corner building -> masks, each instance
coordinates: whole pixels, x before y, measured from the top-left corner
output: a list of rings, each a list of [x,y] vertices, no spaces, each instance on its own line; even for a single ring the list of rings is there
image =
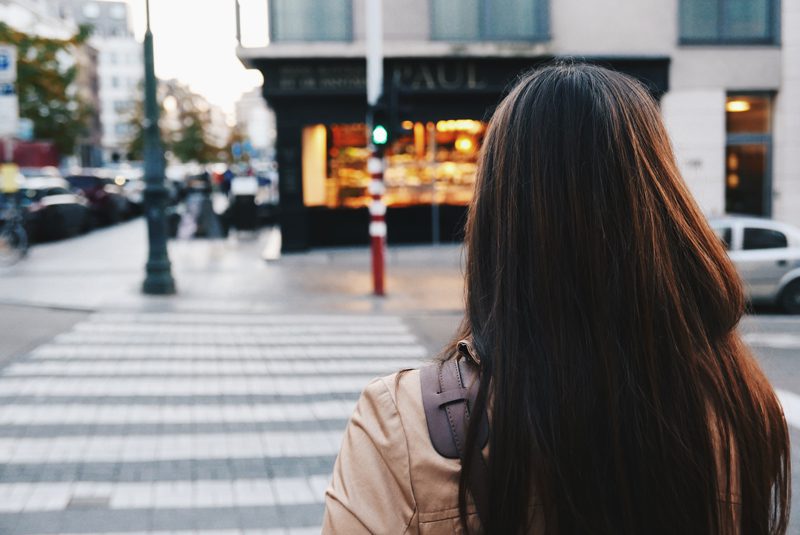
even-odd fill
[[[683,175],[706,214],[739,213],[770,217],[800,225],[800,0],[595,0],[383,0],[384,95],[393,112],[396,135],[386,154],[387,217],[389,243],[417,243],[458,240],[474,182],[478,151],[492,110],[517,74],[557,57],[575,57],[617,69],[639,78],[659,101]],[[283,249],[368,243],[369,204],[366,141],[365,0],[241,0],[237,2],[238,56],[246,66],[259,69],[264,75],[263,96],[276,114],[276,157],[279,164]]]

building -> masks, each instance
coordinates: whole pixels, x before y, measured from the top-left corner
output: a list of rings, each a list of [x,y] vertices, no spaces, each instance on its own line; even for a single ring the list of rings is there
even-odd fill
[[[270,153],[274,146],[276,134],[274,113],[268,108],[259,88],[255,88],[243,94],[237,102],[235,106],[236,126],[259,155],[266,155]]]
[[[50,0],[0,0],[0,19],[19,31],[29,34],[54,39],[69,39],[79,30],[73,21],[65,20],[51,9]]]
[[[98,51],[98,72],[103,155],[106,162],[118,162],[126,159],[130,140],[133,134],[130,122],[137,100],[141,100],[144,68],[142,45],[134,39],[130,24],[128,3],[119,1],[77,0],[45,0],[50,2],[51,8],[62,16],[79,24],[88,24],[94,28],[90,42]]]
[[[92,111],[86,133],[79,141],[77,151],[78,162],[84,167],[98,167],[102,165],[104,158],[102,147],[102,134],[100,88],[98,69],[99,52],[92,46],[86,43],[76,51],[75,58],[78,68],[76,78],[76,83],[81,100],[86,103]]]
[[[58,61],[65,69],[74,65],[78,68],[75,83],[75,91],[92,110],[85,134],[77,143],[76,152],[77,160],[81,165],[90,166],[98,165],[102,159],[101,143],[102,127],[100,121],[100,102],[98,78],[98,50],[90,43],[75,47],[72,54],[62,58]],[[0,0],[0,19],[20,32],[45,38],[66,40],[75,36],[79,29],[77,24],[54,5],[52,0]],[[65,158],[71,155],[60,155]]]
[[[390,243],[457,238],[474,181],[476,155],[488,116],[510,81],[521,72],[553,58],[576,57],[616,68],[642,80],[659,100],[681,170],[705,213],[739,212],[771,217],[800,225],[800,0],[640,0],[628,2],[605,0],[384,0],[384,95],[402,132],[387,153],[386,200]],[[270,0],[264,30],[270,32],[267,46],[245,46],[240,24],[238,55],[245,66],[258,69],[264,74],[263,96],[275,112],[284,248],[288,250],[324,245],[367,242],[368,204],[364,119],[365,115],[365,0]],[[253,27],[252,17],[237,3],[237,13]]]

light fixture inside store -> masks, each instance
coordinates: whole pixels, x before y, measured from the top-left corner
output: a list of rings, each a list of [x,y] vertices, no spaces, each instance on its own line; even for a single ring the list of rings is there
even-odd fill
[[[749,102],[744,100],[731,100],[726,103],[726,112],[745,112],[750,110],[751,106]]]
[[[738,188],[740,183],[740,179],[739,175],[735,173],[732,173],[727,176],[727,185],[730,189],[734,189]]]
[[[446,132],[463,131],[474,135],[479,133],[483,130],[483,125],[480,121],[470,120],[441,120],[436,123],[437,132]]]
[[[474,142],[471,137],[464,135],[459,135],[455,141],[455,147],[457,151],[464,153],[468,153],[472,152],[475,146]]]

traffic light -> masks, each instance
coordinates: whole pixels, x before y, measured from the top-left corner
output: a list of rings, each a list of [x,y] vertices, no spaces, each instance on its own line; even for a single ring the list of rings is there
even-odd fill
[[[373,145],[377,147],[384,147],[390,143],[392,130],[388,111],[384,103],[380,102],[370,109],[370,126],[371,124],[370,140]]]

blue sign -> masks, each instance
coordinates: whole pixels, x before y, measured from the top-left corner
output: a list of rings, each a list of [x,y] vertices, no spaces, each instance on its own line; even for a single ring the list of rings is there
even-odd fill
[[[6,52],[0,52],[0,70],[6,70],[10,68],[11,64],[11,60],[10,55]]]
[[[0,85],[0,95],[14,95],[15,93],[14,84],[10,83],[3,83],[1,84]]]
[[[20,118],[18,122],[18,127],[17,136],[19,140],[26,141],[32,141],[34,136],[34,124],[32,120],[27,118]]]
[[[233,155],[237,159],[241,157],[242,153],[242,147],[240,143],[237,142],[232,144],[231,150]]]

